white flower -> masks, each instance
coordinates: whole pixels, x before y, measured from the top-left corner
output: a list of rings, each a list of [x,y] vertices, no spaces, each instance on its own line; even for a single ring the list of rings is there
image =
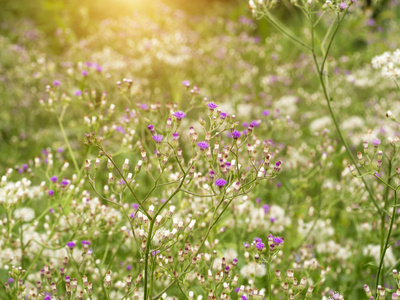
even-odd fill
[[[246,265],[241,268],[240,273],[243,277],[248,278],[250,278],[252,274],[257,277],[263,277],[266,273],[266,269],[265,265],[261,264],[258,264],[254,262],[251,263]]]
[[[25,222],[28,222],[34,219],[35,215],[34,209],[26,207],[22,207],[22,208],[15,209],[14,213],[14,217],[17,219],[20,219]]]

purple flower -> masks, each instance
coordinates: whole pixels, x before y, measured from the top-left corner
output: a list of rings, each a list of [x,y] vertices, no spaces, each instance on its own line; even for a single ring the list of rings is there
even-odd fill
[[[50,181],[54,182],[53,183],[57,182],[58,178],[57,176],[52,176],[50,179]]]
[[[269,210],[270,210],[270,206],[266,204],[264,206],[263,204],[264,213],[267,214],[268,214]]]
[[[73,242],[68,242],[67,245],[70,249],[71,250],[77,245]]]
[[[253,242],[258,243],[262,242],[262,239],[257,237],[255,238],[254,238]]]
[[[82,95],[82,91],[78,90],[76,91],[75,91],[74,95],[77,96],[81,96]]]
[[[134,210],[137,210],[139,208],[139,204],[133,203],[132,206]]]
[[[283,244],[283,239],[281,237],[277,236],[273,238],[274,243],[278,245],[281,244]]]
[[[64,187],[68,185],[69,183],[69,181],[65,179],[64,178],[61,182],[61,185],[65,186]]]
[[[189,80],[185,80],[182,82],[183,86],[188,87],[186,88],[190,87],[190,81]]]
[[[59,153],[60,153],[64,152],[64,148],[60,147],[57,149],[58,154]]]
[[[376,138],[372,140],[372,143],[375,148],[377,148],[381,143],[380,139]]]
[[[242,295],[241,298],[241,300],[249,300],[246,296]]]
[[[57,87],[58,86],[62,83],[61,82],[57,80],[54,80],[53,82],[53,86]]]
[[[348,6],[349,5],[345,2],[341,2],[339,5],[340,10],[345,10]]]
[[[239,287],[235,289],[235,291],[237,294],[240,290],[240,287]]]
[[[51,296],[47,296],[43,299],[46,300],[51,300]]]
[[[154,136],[153,137],[153,141],[154,139],[157,143],[161,143],[164,138],[162,135],[156,135]]]
[[[51,208],[50,207],[49,212],[53,214],[55,212],[53,208]]]
[[[88,76],[88,71],[87,70],[83,70],[82,73],[82,74],[84,77]]]
[[[279,183],[278,181],[277,186],[279,189],[282,185],[282,183],[280,182]]]
[[[225,119],[227,117],[227,113],[223,112],[221,112],[220,117],[221,119]]]
[[[10,284],[14,283],[14,279],[11,277],[9,277],[8,281]]]
[[[262,251],[263,250],[265,246],[264,243],[260,242],[259,241],[256,245],[256,248],[260,251]]]
[[[147,126],[148,130],[153,134],[155,132],[154,128],[155,127],[151,124]]]
[[[226,180],[225,180],[221,178],[219,180],[218,178],[215,182],[215,185],[219,187],[222,187],[227,183]]]
[[[132,269],[132,265],[127,265],[126,270],[129,271]]]
[[[185,113],[182,111],[176,111],[173,115],[175,116],[178,121],[179,121],[186,117],[186,113]]]
[[[245,242],[244,241],[243,245],[246,249],[250,247],[249,243]]]
[[[265,116],[267,116],[271,113],[270,112],[269,110],[265,110],[261,113]]]
[[[173,132],[173,140],[176,141],[179,139],[179,135],[176,131],[174,134]]]
[[[23,170],[27,170],[28,169],[28,165],[27,164],[23,164],[22,167]]]
[[[215,104],[216,103],[211,102],[210,101],[207,105],[212,112],[215,108],[219,107]]]
[[[141,109],[146,110],[148,109],[148,105],[146,104],[142,104],[140,107]]]
[[[53,196],[54,195],[54,191],[53,190],[49,190],[48,193],[49,196]]]
[[[241,135],[242,134],[238,131],[236,130],[232,132],[232,136],[234,139],[238,139]]]
[[[86,240],[83,240],[81,241],[82,245],[90,245],[90,242]]]
[[[200,141],[197,145],[199,146],[200,150],[204,151],[205,149],[209,148],[209,144],[207,142],[203,141],[201,143]]]
[[[116,128],[116,131],[121,133],[124,134],[125,134],[125,132],[124,128],[120,125],[119,124]]]

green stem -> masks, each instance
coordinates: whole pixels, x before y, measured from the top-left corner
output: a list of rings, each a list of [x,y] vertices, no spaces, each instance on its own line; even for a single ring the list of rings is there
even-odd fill
[[[62,119],[57,115],[57,117],[58,123],[65,141],[66,145],[72,160],[74,166],[77,173],[80,174],[80,169],[77,162],[74,154],[71,147],[67,136],[63,125],[62,123]]]
[[[388,233],[386,239],[385,245],[383,249],[383,253],[382,253],[380,262],[376,279],[376,288],[378,287],[379,281],[381,271],[383,271],[383,267],[384,259],[388,246],[391,235],[392,230],[394,221],[396,214],[396,206],[393,207],[393,209],[390,224]],[[394,192],[394,205],[398,204],[397,203],[397,198],[398,188],[396,188],[396,189]],[[379,297],[378,294],[378,290],[376,289],[376,296]]]

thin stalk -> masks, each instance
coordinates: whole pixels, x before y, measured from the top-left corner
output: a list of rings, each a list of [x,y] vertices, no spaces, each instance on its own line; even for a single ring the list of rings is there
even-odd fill
[[[71,157],[74,167],[77,173],[80,174],[80,169],[77,162],[74,154],[71,147],[67,136],[63,125],[62,123],[62,119],[57,115],[57,120],[65,142],[69,153]]]
[[[394,220],[396,215],[396,210],[397,210],[396,206],[393,206],[392,216],[391,219],[388,233],[386,238],[385,245],[383,249],[383,252],[381,256],[380,262],[376,279],[376,287],[378,286],[379,282],[380,274],[383,269],[384,258],[388,247],[389,241],[393,227]],[[398,204],[397,203],[397,195],[399,186],[394,192],[394,205]],[[376,288],[376,295],[378,298],[378,291]]]

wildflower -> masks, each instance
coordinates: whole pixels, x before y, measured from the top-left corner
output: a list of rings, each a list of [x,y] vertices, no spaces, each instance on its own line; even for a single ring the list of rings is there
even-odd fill
[[[253,241],[256,243],[261,243],[262,241],[262,239],[257,237],[256,238],[255,237]]]
[[[53,196],[54,195],[54,191],[53,190],[49,190],[48,193],[49,196]]]
[[[283,244],[284,241],[283,238],[282,238],[278,236],[277,236],[273,238],[273,240],[276,245]]]
[[[176,111],[173,115],[175,116],[178,121],[180,121],[184,118],[186,117],[186,113],[185,113],[182,111]]]
[[[226,119],[227,115],[227,113],[223,112],[220,113],[220,117],[222,120]]]
[[[207,105],[212,112],[215,108],[219,107],[215,104],[216,103],[211,102],[210,101]]]
[[[200,141],[197,145],[199,146],[200,150],[204,151],[205,149],[209,148],[209,144],[207,142],[203,141],[201,143]]]
[[[372,143],[375,148],[377,148],[381,143],[380,139],[376,138],[372,140]]]
[[[77,245],[73,242],[68,242],[67,245],[71,251],[72,249],[73,251],[73,248]]]
[[[53,82],[53,86],[57,87],[58,86],[62,83],[58,80],[54,80]]]
[[[341,2],[339,5],[340,10],[345,10],[348,6],[349,5],[345,2]]]
[[[235,130],[235,131],[232,132],[232,136],[234,139],[238,139],[241,135],[241,133],[240,132]]]
[[[87,75],[88,77],[88,71],[87,70],[83,70],[82,72],[82,76],[86,77]]]
[[[222,187],[227,183],[226,180],[225,180],[221,178],[219,180],[218,178],[215,182],[215,185],[221,188]]]
[[[90,245],[90,242],[86,240],[83,240],[81,241],[82,245]]]
[[[74,95],[77,96],[81,96],[82,95],[82,91],[78,90],[76,91],[75,91]]]
[[[57,182],[58,178],[57,176],[52,176],[50,179],[50,181],[54,183]]]
[[[186,88],[190,87],[190,83],[191,84],[189,80],[185,80],[182,82],[183,86],[188,87]]]
[[[153,134],[151,135],[155,135],[155,130],[153,125],[151,124],[149,125],[148,125],[147,129],[148,127],[148,130]]]
[[[157,143],[161,143],[164,138],[162,135],[156,135],[154,136],[153,137],[153,141],[154,139]]]
[[[174,134],[173,132],[173,140],[176,141],[179,139],[179,135],[176,131]]]
[[[264,243],[260,242],[259,241],[256,245],[256,248],[260,251],[262,251],[263,250],[265,246]]]

